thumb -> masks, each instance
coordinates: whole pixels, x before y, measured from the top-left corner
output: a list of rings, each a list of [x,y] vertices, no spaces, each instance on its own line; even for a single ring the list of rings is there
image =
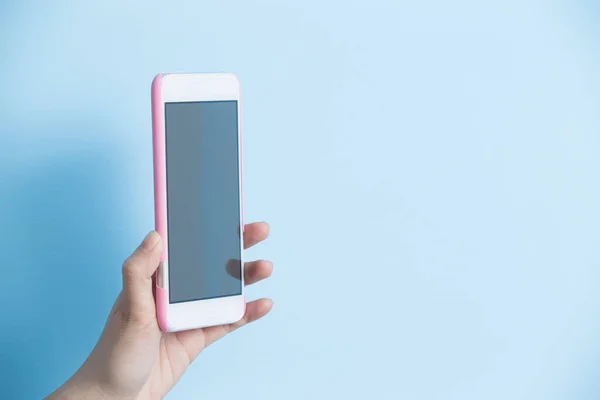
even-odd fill
[[[153,231],[146,236],[142,242],[129,258],[123,264],[122,272],[123,276],[123,286],[124,294],[131,312],[134,314],[147,312],[154,313],[154,304],[152,290],[152,275],[158,267],[160,260],[162,248],[161,239],[157,232]]]

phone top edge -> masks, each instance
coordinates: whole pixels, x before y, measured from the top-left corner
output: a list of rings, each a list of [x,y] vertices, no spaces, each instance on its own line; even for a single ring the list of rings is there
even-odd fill
[[[176,72],[162,72],[155,75],[164,78],[171,76],[180,76],[201,77],[216,77],[214,78],[221,77],[230,77],[234,79],[239,82],[239,78],[238,75],[232,72],[188,72],[180,71]]]
[[[178,73],[174,74],[161,74],[156,79],[161,82],[161,98],[163,103],[176,102],[199,101],[209,101],[240,100],[241,96],[241,91],[240,82],[236,75],[231,73],[203,73],[199,74],[183,73]]]

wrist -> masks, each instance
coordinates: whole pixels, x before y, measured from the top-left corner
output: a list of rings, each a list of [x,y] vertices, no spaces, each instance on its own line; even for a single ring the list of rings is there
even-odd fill
[[[109,390],[97,381],[89,379],[85,379],[84,376],[80,376],[81,370],[80,370],[59,388],[54,392],[48,396],[45,400],[132,400],[138,397],[136,396],[124,396]]]
[[[109,399],[98,385],[78,379],[74,376],[46,398],[46,400],[73,400],[77,399],[88,400],[107,400]]]

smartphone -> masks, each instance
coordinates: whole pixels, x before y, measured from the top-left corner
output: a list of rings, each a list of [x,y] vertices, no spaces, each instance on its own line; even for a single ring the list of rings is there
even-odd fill
[[[245,311],[243,264],[242,148],[241,142],[239,82],[235,75],[227,73],[202,74],[190,73],[162,73],[155,77],[151,86],[153,143],[155,219],[155,228],[164,242],[161,261],[155,274],[157,317],[161,330],[171,332],[233,323],[241,319]]]

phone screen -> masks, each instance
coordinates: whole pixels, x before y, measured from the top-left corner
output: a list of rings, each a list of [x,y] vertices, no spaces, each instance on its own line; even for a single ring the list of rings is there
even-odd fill
[[[171,304],[237,295],[241,295],[241,248],[239,231],[240,207],[238,124],[238,101],[169,102],[165,104],[165,120],[166,154],[169,294]]]

